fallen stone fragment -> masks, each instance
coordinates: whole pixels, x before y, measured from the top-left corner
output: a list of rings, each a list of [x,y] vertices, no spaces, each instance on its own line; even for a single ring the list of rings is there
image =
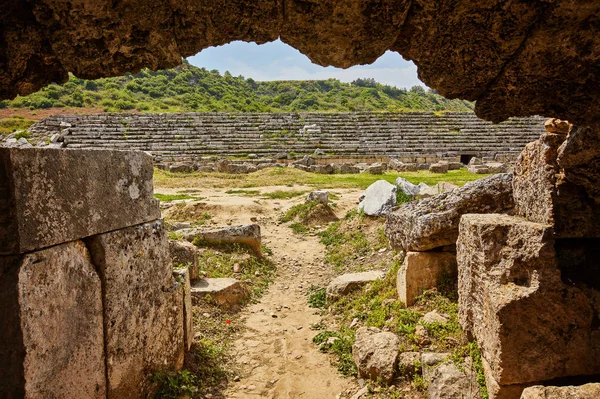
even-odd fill
[[[308,194],[307,199],[306,197],[306,202],[318,202],[324,205],[328,205],[329,199],[329,192],[324,190],[317,190],[319,191],[314,191]]]
[[[328,299],[334,299],[344,295],[346,295],[352,291],[378,279],[382,279],[386,276],[384,272],[376,271],[371,271],[365,272],[341,275],[330,282],[326,290],[326,295]]]
[[[595,399],[600,398],[600,383],[589,383],[581,386],[563,386],[559,387],[553,386],[533,386],[525,389],[521,395],[521,399]]]
[[[439,323],[446,323],[448,322],[448,318],[446,316],[442,315],[435,310],[425,314],[422,318],[421,321],[426,324]]]
[[[189,173],[194,171],[194,170],[193,166],[187,163],[179,162],[178,163],[174,163],[170,165],[169,166],[169,171],[173,173]]]
[[[416,171],[418,169],[416,164],[414,163],[405,163],[393,158],[391,160],[390,158],[388,165],[391,170],[394,170],[400,172]]]
[[[410,375],[415,373],[418,371],[417,368],[421,363],[421,352],[404,352],[400,354],[398,360],[398,368],[400,372],[406,375]]]
[[[176,268],[181,267],[189,270],[189,277],[191,281],[195,280],[199,277],[198,254],[198,248],[192,244],[186,241],[173,241],[169,240],[169,250],[173,265]]]
[[[244,301],[249,297],[249,292],[238,280],[231,278],[206,278],[195,281],[191,287],[191,294],[194,301],[202,300],[207,296],[220,306],[226,309],[235,309]]]
[[[160,215],[159,201],[153,198],[153,174],[152,159],[147,153],[132,151],[92,150],[68,150],[41,148],[30,149],[0,148],[0,181],[0,214],[4,218],[0,234],[0,254],[11,254],[22,253],[158,219]]]
[[[359,399],[368,394],[369,392],[369,391],[368,387],[365,386],[355,393],[351,398],[352,399]]]
[[[461,215],[469,213],[497,213],[510,211],[514,205],[512,191],[512,175],[506,174],[497,174],[469,183],[464,186],[430,198],[407,203],[395,208],[388,214],[385,226],[385,231],[393,247],[402,248],[406,251],[425,251],[439,247],[455,244],[458,234],[458,228]]]
[[[378,180],[368,187],[364,193],[364,197],[359,204],[358,209],[369,216],[382,216],[387,214],[396,204],[396,195],[398,187],[384,180]]]
[[[461,371],[454,363],[449,362],[440,365],[434,369],[431,378],[427,391],[429,399],[480,399],[481,397],[478,383],[476,378],[477,374],[469,367],[465,367],[465,371]]]
[[[429,171],[433,173],[438,173],[443,174],[448,172],[449,168],[449,167],[448,163],[436,163],[429,166]]]
[[[413,184],[407,180],[401,177],[398,177],[395,182],[395,184],[401,192],[410,197],[415,197],[419,194],[419,190],[420,190],[419,186]]]
[[[352,352],[354,363],[356,364],[359,376],[375,380],[381,379],[381,381],[387,384],[391,383],[394,377],[399,354],[398,348],[400,341],[396,335],[390,332],[382,332],[378,329],[373,327],[361,327],[356,332],[356,338],[352,348]]]
[[[436,367],[441,363],[445,361],[450,355],[449,353],[444,353],[426,352],[421,354],[422,374],[423,378],[426,382],[430,382]]]
[[[387,167],[385,164],[379,163],[375,163],[366,167],[363,171],[363,173],[366,173],[375,175],[379,175],[385,173]]]
[[[457,271],[456,254],[449,252],[408,252],[405,257],[403,263],[398,272],[397,277],[397,290],[399,298],[406,306],[411,306],[415,303],[415,298],[421,294],[426,290],[431,289],[437,286],[440,279],[444,276],[456,276]]]
[[[490,168],[486,165],[471,165],[468,167],[468,171],[469,173],[478,174],[487,174],[491,173],[490,170]]]
[[[221,244],[241,244],[246,246],[253,250],[255,254],[261,256],[261,233],[259,224],[250,224],[246,225],[228,226],[216,229],[211,229],[193,228],[180,230],[179,233],[182,234],[184,239],[197,245],[212,244],[220,245]]]

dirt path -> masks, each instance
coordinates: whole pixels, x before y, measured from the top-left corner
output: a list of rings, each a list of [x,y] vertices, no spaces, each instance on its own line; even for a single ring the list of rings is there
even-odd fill
[[[312,339],[317,332],[311,329],[311,325],[319,323],[321,319],[314,308],[309,308],[306,293],[312,285],[325,286],[334,275],[323,262],[324,248],[316,235],[295,235],[288,226],[276,223],[280,213],[295,204],[303,201],[303,197],[290,200],[267,201],[263,206],[264,213],[258,219],[262,231],[263,241],[273,252],[273,258],[278,268],[277,276],[260,302],[249,306],[241,313],[246,331],[233,344],[233,355],[243,371],[239,381],[232,382],[224,395],[228,398],[271,398],[284,399],[291,398],[324,399],[346,397],[348,392],[354,392],[358,389],[354,379],[342,377],[331,364],[329,356],[319,351]],[[340,217],[353,206],[361,190],[349,190],[344,192],[336,210]],[[248,198],[226,199],[219,193],[221,204],[234,202],[237,206],[247,202]],[[244,218],[243,214],[237,213],[233,219]]]
[[[276,278],[260,301],[245,308],[241,316],[244,324],[243,333],[233,341],[231,354],[240,370],[239,381],[231,381],[224,394],[225,398],[322,399],[348,398],[359,389],[354,379],[342,377],[330,362],[329,356],[319,351],[311,339],[318,333],[310,328],[321,321],[316,309],[309,308],[306,294],[311,285],[324,286],[336,275],[323,263],[325,249],[315,234],[297,235],[286,225],[278,222],[281,215],[292,206],[304,202],[305,195],[289,199],[269,199],[228,194],[225,189],[202,189],[204,209],[212,214],[211,222],[218,225],[256,222],[260,224],[263,243],[274,252],[271,258],[277,265]],[[354,189],[333,190],[339,197],[335,211],[339,218],[355,206],[362,190]],[[290,189],[287,187],[260,187],[261,193]],[[177,190],[161,188],[157,192],[173,195]],[[310,191],[311,187],[295,186],[294,190]]]
[[[314,236],[302,237],[293,235],[288,227],[271,225],[263,229],[264,240],[274,252],[274,257],[278,265],[278,274],[276,280],[259,303],[252,305],[243,312],[244,323],[247,329],[243,336],[234,342],[234,356],[244,367],[244,373],[239,381],[232,384],[226,394],[227,398],[246,398],[250,397],[271,398],[339,398],[341,393],[354,389],[354,382],[341,376],[330,364],[328,356],[320,352],[311,341],[316,332],[310,329],[311,324],[318,323],[322,318],[307,304],[306,289],[313,284],[321,285],[331,277],[322,261],[323,247]]]

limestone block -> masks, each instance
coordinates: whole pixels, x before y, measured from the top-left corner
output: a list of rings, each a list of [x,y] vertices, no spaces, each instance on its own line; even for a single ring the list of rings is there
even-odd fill
[[[459,237],[457,243],[457,254],[459,277],[459,319],[463,329],[474,336],[489,367],[489,372],[498,385],[507,386],[549,380],[558,377],[596,373],[600,366],[600,336],[593,327],[594,311],[591,305],[591,298],[573,285],[563,284],[555,253],[552,229],[550,225],[530,222],[518,217],[492,214],[488,215],[464,215],[461,220]]]
[[[535,222],[553,224],[555,236],[559,238],[592,237],[600,237],[600,201],[593,199],[600,194],[598,174],[600,169],[597,165],[600,158],[600,139],[595,138],[593,129],[575,127],[569,135],[546,133],[542,134],[539,140],[528,144],[519,157],[515,165],[513,185],[517,214]]]
[[[175,267],[180,265],[189,270],[189,276],[190,280],[195,280],[199,277],[198,254],[198,248],[194,245],[186,241],[169,241],[169,250],[172,262]]]
[[[185,268],[183,269],[178,269],[174,271],[174,275],[182,287],[183,297],[184,340],[185,342],[186,350],[189,351],[193,342],[194,335],[193,328],[193,316],[191,296],[191,291],[190,268]]]
[[[461,215],[468,213],[490,213],[507,212],[514,207],[512,191],[512,176],[507,174],[497,174],[469,183],[462,187],[422,200],[410,202],[393,209],[388,215],[385,226],[386,234],[395,248],[402,248],[406,251],[425,251],[435,248],[454,244],[458,236],[458,227]]]
[[[522,394],[521,399],[566,399],[564,398],[573,399],[593,399],[600,398],[600,383],[590,383],[579,386],[563,386],[559,387],[553,386],[534,386],[525,389]]]
[[[406,306],[413,306],[416,297],[426,290],[431,289],[437,286],[439,281],[442,277],[456,275],[457,271],[456,254],[448,252],[408,252],[401,267],[398,272],[397,279],[397,290],[399,298]]]
[[[356,338],[352,348],[353,360],[357,367],[359,376],[375,380],[381,379],[381,381],[387,384],[391,383],[394,378],[398,361],[400,340],[396,335],[390,332],[385,332],[373,327],[361,327],[356,332]]]
[[[103,332],[101,283],[92,263],[86,247],[81,241],[75,241],[24,255],[0,256],[0,381],[0,398],[106,398]]]
[[[151,371],[182,367],[184,351],[184,304],[180,286],[172,276],[172,269],[166,234],[161,220],[91,237],[87,240],[93,260],[103,281],[105,333],[109,398],[146,398],[151,382]]]
[[[215,244],[241,244],[246,246],[253,250],[258,255],[262,253],[261,244],[261,232],[259,224],[249,224],[247,225],[227,226],[222,228],[212,229],[193,228],[180,230],[185,240],[196,243],[198,246],[202,243]]]
[[[438,163],[432,164],[429,166],[429,171],[433,173],[439,173],[444,174],[442,173],[447,173],[449,169],[449,164],[447,163],[440,163],[442,162]]]
[[[427,391],[429,399],[480,399],[481,396],[477,382],[477,374],[472,368],[465,365],[464,370],[459,369],[456,364],[449,362],[438,366],[433,372]]]
[[[367,216],[380,216],[385,215],[396,205],[396,195],[398,188],[385,180],[378,180],[369,186],[366,190],[363,198],[360,202],[358,208],[359,211],[363,211]]]
[[[191,287],[191,292],[192,300],[201,300],[206,297],[215,302],[220,306],[226,309],[236,309],[242,302],[248,298],[249,293],[245,286],[241,284],[238,280],[231,278],[206,278],[194,281]]]
[[[13,254],[22,253],[157,219],[160,215],[159,203],[153,197],[153,175],[152,160],[149,155],[141,152],[98,150],[69,150],[40,148],[28,149],[0,148],[0,254]]]
[[[333,299],[341,296],[346,295],[352,291],[378,279],[382,279],[386,276],[384,272],[376,271],[370,271],[366,272],[346,274],[337,277],[330,282],[326,290],[326,295],[328,299]]]

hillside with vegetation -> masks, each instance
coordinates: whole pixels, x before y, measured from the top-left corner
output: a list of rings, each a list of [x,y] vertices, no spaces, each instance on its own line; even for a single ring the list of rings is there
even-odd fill
[[[408,90],[380,84],[371,79],[358,79],[350,84],[334,79],[315,81],[271,81],[259,82],[242,76],[234,77],[228,72],[222,74],[218,71],[195,67],[186,62],[177,68],[154,72],[146,69],[136,74],[130,74],[120,77],[86,80],[72,76],[68,82],[62,85],[52,84],[34,94],[9,101],[0,101],[0,108],[25,108],[31,110],[54,108],[93,108],[111,112],[129,111],[152,112],[210,112],[214,111],[243,112],[378,111],[396,111],[419,110],[441,111],[445,110],[462,111],[472,110],[472,103],[460,100],[449,100],[435,93],[416,86]]]

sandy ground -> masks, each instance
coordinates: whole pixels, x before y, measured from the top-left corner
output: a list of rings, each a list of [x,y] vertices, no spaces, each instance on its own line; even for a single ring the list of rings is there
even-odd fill
[[[278,269],[275,280],[258,303],[250,305],[241,312],[244,328],[240,336],[234,338],[232,353],[241,371],[239,381],[231,381],[224,395],[228,398],[302,398],[329,399],[350,397],[359,389],[354,378],[345,378],[331,365],[329,355],[320,352],[311,339],[318,333],[309,327],[322,319],[314,308],[308,308],[306,292],[311,285],[325,286],[335,274],[323,263],[324,247],[315,234],[295,235],[287,225],[278,223],[279,218],[289,207],[304,201],[304,196],[281,200],[262,199],[225,193],[225,189],[204,189],[194,194],[204,198],[205,208],[213,216],[211,221],[218,225],[248,223],[255,221],[261,225],[263,243],[273,251],[272,259],[276,262]],[[341,198],[336,203],[335,212],[339,218],[355,206],[362,191],[357,189],[330,189]],[[260,192],[291,190],[287,187],[261,187]],[[157,188],[157,192],[167,194],[177,193],[173,190]],[[308,187],[295,186],[293,190],[312,190]]]

